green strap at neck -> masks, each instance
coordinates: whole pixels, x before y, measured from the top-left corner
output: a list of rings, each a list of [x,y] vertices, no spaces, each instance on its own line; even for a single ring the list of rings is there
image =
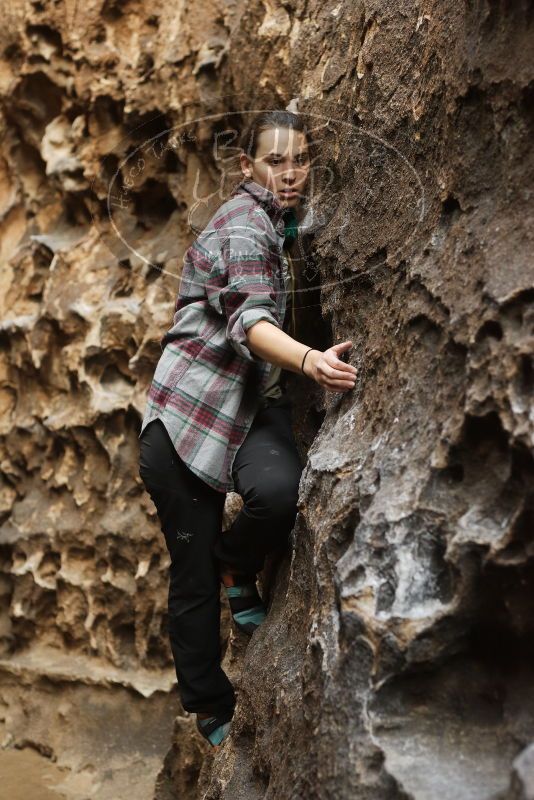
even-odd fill
[[[298,223],[296,214],[293,208],[286,209],[283,214],[283,218],[285,223],[285,227],[284,236],[285,234],[284,246],[289,247],[296,240],[298,231]]]

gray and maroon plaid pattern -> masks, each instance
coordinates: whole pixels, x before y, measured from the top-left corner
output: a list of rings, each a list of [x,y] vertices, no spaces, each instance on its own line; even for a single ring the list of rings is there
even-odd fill
[[[147,398],[147,403],[139,436],[150,421],[159,417],[164,424],[179,456],[194,473],[221,493],[235,490],[231,474],[234,456],[246,436],[259,405],[261,393],[267,381],[270,365],[247,348],[246,330],[262,318],[282,329],[286,312],[287,262],[283,253],[284,231],[283,208],[274,193],[252,180],[240,182],[186,252],[172,326],[161,340],[162,354],[157,364]]]

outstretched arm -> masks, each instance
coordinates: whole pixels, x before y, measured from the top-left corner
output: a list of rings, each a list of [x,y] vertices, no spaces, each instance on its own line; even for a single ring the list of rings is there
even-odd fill
[[[293,372],[300,373],[303,358],[309,347],[294,339],[267,320],[259,320],[247,330],[246,336],[249,349],[261,358],[268,362]],[[312,349],[306,357],[304,367],[304,374],[317,382],[329,391],[336,392],[343,392],[353,388],[357,371],[355,367],[342,361],[338,355],[352,348],[352,342],[348,340],[332,346],[325,351]]]

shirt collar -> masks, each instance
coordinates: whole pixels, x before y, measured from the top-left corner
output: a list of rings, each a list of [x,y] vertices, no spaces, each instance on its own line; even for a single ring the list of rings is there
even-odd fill
[[[249,194],[257,200],[264,208],[275,226],[278,226],[283,232],[284,226],[283,219],[283,215],[286,210],[273,192],[262,186],[252,179],[244,179],[238,185],[231,194],[231,196],[245,192]]]

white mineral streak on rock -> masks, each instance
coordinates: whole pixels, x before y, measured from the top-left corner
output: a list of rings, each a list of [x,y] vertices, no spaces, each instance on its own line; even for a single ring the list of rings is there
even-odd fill
[[[46,126],[41,145],[41,155],[46,164],[46,175],[56,174],[60,175],[82,169],[82,163],[73,151],[74,144],[71,132],[71,124],[67,118],[61,116],[54,119]],[[68,183],[64,189],[69,190]],[[72,189],[77,184],[73,184]]]
[[[135,576],[135,580],[146,576],[148,572],[150,565],[150,559],[146,559],[139,562]]]
[[[257,32],[260,37],[269,38],[276,38],[280,36],[286,36],[291,27],[291,23],[290,16],[284,8],[275,4],[272,0],[263,0],[266,10],[262,23]]]
[[[10,331],[19,330],[27,331],[31,330],[38,318],[39,315],[29,314],[13,317],[0,319],[0,330]]]
[[[390,610],[386,612],[377,611],[377,618],[382,619],[396,617],[418,620],[427,619],[429,623],[431,617],[446,610],[446,606],[436,598],[437,588],[431,564],[423,560],[418,550],[418,544],[416,540],[412,540],[396,547],[396,557],[395,570],[397,581],[394,601]]]

